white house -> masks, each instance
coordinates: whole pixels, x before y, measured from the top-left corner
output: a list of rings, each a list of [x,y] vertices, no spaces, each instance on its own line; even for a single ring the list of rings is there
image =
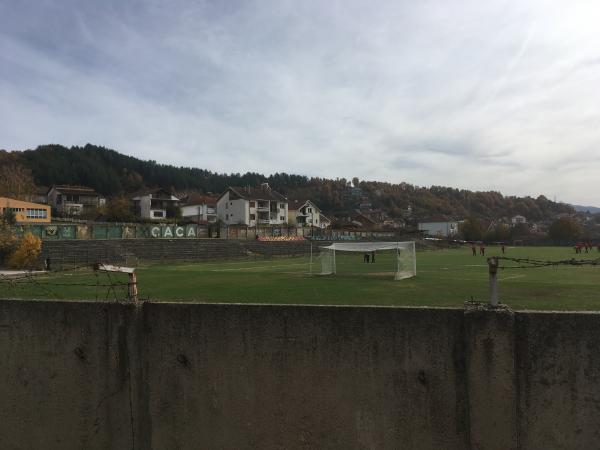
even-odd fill
[[[288,214],[290,223],[302,226],[312,226],[320,228],[326,228],[330,226],[331,222],[311,200],[290,200],[288,207]]]
[[[182,200],[181,212],[182,218],[192,221],[199,224],[207,224],[216,222],[217,218],[216,208],[218,197],[209,195],[191,194]]]
[[[230,187],[223,193],[219,197],[217,203],[217,214],[219,219],[226,224],[241,224],[249,226],[266,225],[280,225],[288,223],[288,202],[285,197],[269,187],[268,183],[264,183],[257,187]]]
[[[431,219],[426,222],[418,222],[418,230],[423,231],[426,235],[438,237],[451,237],[455,236],[458,232],[458,221],[440,220]]]
[[[511,224],[514,226],[518,224],[522,224],[527,223],[526,219],[524,216],[520,215],[516,215],[511,218]]]
[[[178,206],[179,199],[167,191],[161,188],[159,188],[140,192],[132,198],[136,214],[143,219],[160,220],[167,218],[172,209]]]

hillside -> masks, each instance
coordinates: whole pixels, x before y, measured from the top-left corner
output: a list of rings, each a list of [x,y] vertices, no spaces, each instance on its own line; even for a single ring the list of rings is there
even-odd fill
[[[267,182],[275,189],[292,198],[312,198],[326,213],[343,215],[361,205],[385,211],[390,217],[404,217],[421,218],[437,215],[445,215],[455,218],[470,216],[494,219],[521,214],[532,220],[551,220],[556,214],[575,212],[570,205],[552,202],[542,195],[536,198],[504,196],[497,192],[476,192],[439,186],[421,187],[405,183],[396,184],[380,182],[339,179],[327,179],[280,173],[268,176],[256,173],[234,174],[217,173],[202,169],[161,164],[155,161],[145,161],[121,154],[113,150],[89,144],[83,147],[66,147],[59,145],[46,145],[20,152],[0,152],[0,164],[5,166],[5,172],[20,170],[29,170],[37,186],[50,186],[54,184],[88,185],[107,197],[130,193],[144,187],[164,187],[180,193],[189,191],[220,193],[229,185],[242,186]]]

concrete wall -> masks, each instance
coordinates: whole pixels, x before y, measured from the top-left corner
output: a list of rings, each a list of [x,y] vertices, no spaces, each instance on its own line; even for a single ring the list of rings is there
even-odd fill
[[[600,315],[576,314],[421,308],[271,306],[146,303],[142,305],[97,303],[0,300],[0,402],[0,448],[7,449],[412,449],[597,449],[600,426]]]

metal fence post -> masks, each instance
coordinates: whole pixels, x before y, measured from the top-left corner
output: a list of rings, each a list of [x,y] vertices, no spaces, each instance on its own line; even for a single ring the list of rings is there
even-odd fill
[[[487,259],[489,271],[490,300],[490,305],[493,307],[497,307],[499,303],[499,296],[497,283],[498,259],[497,257],[491,257]]]

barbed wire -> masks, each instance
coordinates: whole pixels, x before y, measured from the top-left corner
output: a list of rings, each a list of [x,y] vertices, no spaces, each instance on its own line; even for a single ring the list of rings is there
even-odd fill
[[[573,258],[569,259],[553,261],[549,260],[539,260],[527,258],[496,257],[499,261],[501,260],[515,263],[520,265],[507,265],[509,266],[499,265],[497,269],[525,269],[558,266],[600,266],[600,258],[589,260],[577,259]]]
[[[80,269],[90,269],[94,268],[94,264],[85,264],[49,271],[27,272],[14,276],[6,274],[0,274],[0,285],[5,287],[4,291],[12,291],[21,294],[18,296],[27,295],[27,285],[37,288],[50,298],[54,298],[58,299],[63,297],[51,288],[56,287],[84,287],[95,288],[95,298],[98,300],[100,288],[106,288],[106,294],[105,299],[107,302],[112,295],[117,302],[129,297],[128,290],[130,283],[113,279],[108,271],[104,273],[108,279],[108,283],[100,283],[99,272],[94,269],[95,282],[79,282],[77,281],[69,282],[61,280],[58,281],[48,280],[48,278],[59,277],[66,273],[80,272],[79,275],[92,275]]]

